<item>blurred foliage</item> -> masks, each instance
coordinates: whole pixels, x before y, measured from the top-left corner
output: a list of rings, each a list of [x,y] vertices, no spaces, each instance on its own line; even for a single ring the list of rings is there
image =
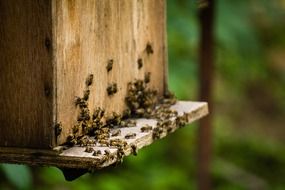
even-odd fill
[[[215,104],[209,106],[214,114],[214,138],[213,181],[214,189],[285,189],[285,160],[284,137],[285,92],[284,88],[285,78],[285,24],[285,1],[249,0],[230,1],[224,0],[218,0],[216,7],[216,59],[214,87],[215,91]],[[0,189],[83,189],[103,189],[109,190],[132,189],[196,189],[196,133],[197,124],[193,124],[140,151],[137,157],[128,157],[120,167],[101,170],[95,173],[86,175],[73,182],[65,182],[59,169],[44,167],[31,170],[27,167],[8,165],[0,165]],[[195,0],[168,0],[168,33],[169,67],[169,88],[175,92],[179,99],[186,99],[197,100],[197,88],[199,84],[197,75],[198,67],[199,24],[197,18],[197,5]]]

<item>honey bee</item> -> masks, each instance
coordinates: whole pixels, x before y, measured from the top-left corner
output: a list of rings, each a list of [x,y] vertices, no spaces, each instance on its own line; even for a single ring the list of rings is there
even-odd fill
[[[108,148],[109,144],[109,141],[107,140],[100,139],[99,142],[101,146],[107,146]]]
[[[143,62],[141,58],[139,58],[137,62],[138,66],[138,69],[141,69],[143,66]]]
[[[121,134],[121,130],[120,129],[116,129],[111,132],[111,136],[115,137],[113,136],[119,136]]]
[[[78,123],[74,125],[72,129],[73,134],[75,134],[79,131],[80,125],[79,123]]]
[[[138,150],[136,145],[135,144],[131,144],[131,146],[132,152],[134,156],[137,156]]]
[[[89,146],[87,146],[85,150],[85,152],[90,153],[91,153],[95,150],[91,147]]]
[[[144,132],[148,132],[152,130],[152,126],[148,125],[144,125],[146,126],[141,127],[141,131]]]
[[[117,93],[118,89],[117,84],[115,83],[111,83],[113,84],[109,84],[106,90],[107,90],[107,94],[110,96],[116,93]]]
[[[76,140],[74,135],[73,134],[69,134],[67,137],[66,144],[70,146],[72,146],[76,144],[77,144],[77,140]]]
[[[102,150],[96,150],[98,151],[95,150],[93,154],[93,156],[98,156],[102,154],[101,151]]]
[[[75,103],[76,107],[78,104],[79,106],[81,102],[81,98],[80,97],[76,97],[75,99]]]
[[[148,55],[155,53],[154,52],[152,47],[150,43],[147,43],[146,47],[146,51]]]
[[[145,73],[144,81],[146,84],[150,82],[150,78],[151,74],[152,73],[149,72]]]
[[[56,124],[55,123],[54,130],[55,128],[55,133],[56,137],[60,135],[62,131],[62,126],[61,122]]]
[[[162,127],[159,126],[153,129],[153,135],[152,135],[154,140],[159,139],[160,139],[161,135],[163,132],[163,131]]]
[[[84,91],[83,98],[82,99],[86,101],[89,99],[90,91],[89,89],[88,89]]]
[[[105,155],[109,156],[111,153],[109,149],[105,149],[104,151]]]
[[[93,74],[90,74],[87,78],[85,84],[87,85],[85,86],[89,86],[92,85],[93,81],[93,76],[94,78]]]
[[[106,67],[107,71],[108,72],[112,70],[113,64],[113,59],[110,59],[108,62]]]
[[[117,151],[117,163],[115,164],[119,164],[123,162],[123,158],[125,155],[125,153],[123,147],[119,147]]]
[[[141,108],[140,108],[136,110],[135,109],[135,113],[139,116],[141,116],[145,113],[145,109]]]
[[[122,116],[122,118],[126,118],[130,117],[131,113],[131,110],[128,108],[124,110]]]
[[[134,139],[136,137],[136,133],[133,133],[131,132],[125,135],[125,139]]]

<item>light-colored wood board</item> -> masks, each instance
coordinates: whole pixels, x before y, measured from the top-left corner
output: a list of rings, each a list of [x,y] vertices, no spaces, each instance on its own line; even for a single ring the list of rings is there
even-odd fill
[[[38,148],[49,148],[52,144],[52,134],[53,117],[52,109],[53,93],[53,65],[51,64],[52,54],[51,1],[43,0],[33,1],[35,0],[0,0],[0,146],[6,146]]]
[[[95,0],[91,1],[81,0],[63,0],[61,1],[53,0],[53,25],[54,49],[54,60],[56,67],[56,121],[61,122],[63,126],[63,130],[61,134],[58,138],[58,144],[62,144],[66,141],[66,137],[70,134],[73,126],[76,122],[79,110],[75,108],[74,101],[76,96],[82,97],[85,86],[85,80],[89,74],[94,74],[94,82],[90,89],[89,107],[92,112],[95,107],[100,107],[106,109],[106,115],[110,115],[113,111],[121,113],[125,107],[125,99],[127,91],[127,84],[135,79],[143,79],[146,72],[151,72],[152,78],[150,83],[150,87],[157,90],[161,96],[165,89],[164,79],[166,59],[165,54],[166,47],[165,42],[166,37],[165,28],[165,0],[122,0],[118,1],[110,0]],[[112,83],[117,83],[118,87],[118,92],[112,96],[107,96],[106,87]],[[107,73],[106,66],[109,59],[114,60],[113,69]],[[153,49],[153,54],[148,54],[146,50],[147,43],[151,45]],[[137,61],[140,57],[143,61],[143,67],[139,70]]]
[[[63,168],[78,168],[99,169],[113,164],[118,161],[117,154],[117,148],[112,148],[101,146],[97,144],[92,147],[96,150],[101,150],[103,153],[106,149],[110,150],[112,159],[104,160],[104,155],[98,156],[94,156],[90,153],[85,152],[86,147],[81,147],[77,146],[71,147],[65,150],[61,149],[64,147],[57,147],[56,154],[41,152],[38,150],[33,150],[33,152],[29,153],[25,150],[26,151],[16,150],[18,151],[10,150],[10,151],[2,149],[0,152],[0,162],[13,163],[35,165],[40,165],[55,166]],[[140,149],[146,146],[151,144],[155,141],[152,135],[152,131],[146,132],[141,132],[140,128],[146,124],[153,126],[155,129],[157,121],[153,119],[146,119],[142,118],[137,120],[136,127],[125,128],[121,128],[121,136],[111,138],[119,138],[123,139],[126,133],[133,132],[137,134],[134,139],[125,139],[127,141],[128,145],[124,151],[126,156],[131,154],[132,150],[131,145],[136,145],[138,149]],[[208,105],[204,102],[200,102],[180,101],[173,105],[172,109],[178,111],[178,116],[186,115],[188,119],[188,123],[195,121],[208,114]],[[169,134],[165,131],[161,134],[160,138],[163,138]],[[174,124],[172,132],[180,128]]]

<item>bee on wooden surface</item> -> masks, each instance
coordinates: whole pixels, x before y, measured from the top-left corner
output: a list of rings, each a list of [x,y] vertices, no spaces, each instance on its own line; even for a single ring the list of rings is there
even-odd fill
[[[75,99],[75,105],[81,107],[79,108],[84,108],[88,107],[88,105],[87,101],[82,99],[83,98],[77,97]]]
[[[111,139],[110,142],[110,146],[119,147],[123,147],[127,146],[127,142],[121,139]]]
[[[84,91],[83,98],[82,99],[86,101],[89,99],[90,91],[89,89],[88,89]]]
[[[119,147],[117,151],[117,163],[115,164],[119,164],[123,162],[123,158],[125,155],[125,153],[123,147]]]
[[[118,89],[117,84],[115,83],[111,83],[113,84],[109,84],[106,90],[107,90],[107,94],[110,96],[116,93],[117,93]]]
[[[104,116],[105,112],[105,110],[99,107],[95,109],[93,113],[93,120],[99,119],[97,120],[99,120]]]
[[[93,156],[98,156],[102,154],[101,151],[102,150],[95,150],[93,154]]]
[[[109,141],[107,140],[101,139],[97,142],[99,142],[101,146],[107,146],[108,148],[109,144]]]
[[[94,78],[93,74],[90,74],[87,78],[85,82],[86,86],[88,86],[92,85],[93,81],[93,76]]]
[[[148,125],[144,125],[146,126],[141,127],[141,132],[148,132],[152,130],[152,126]]]
[[[108,62],[106,67],[107,71],[108,72],[112,70],[113,66],[113,59],[110,59]]]
[[[72,146],[78,143],[77,142],[77,141],[74,135],[73,134],[69,134],[67,137],[66,141],[67,145]]]
[[[96,135],[96,139],[104,140],[105,139],[109,139],[110,135],[109,133],[103,133]]]
[[[146,72],[144,77],[144,81],[146,84],[149,83],[151,78],[149,77],[151,77],[151,73],[150,72]]]
[[[135,113],[139,116],[140,116],[144,115],[145,111],[145,109],[141,108],[140,108],[136,110],[135,109]]]
[[[171,133],[173,130],[174,129],[170,126],[168,126],[167,129],[167,133]]]
[[[152,47],[150,43],[147,43],[146,47],[146,51],[148,55],[155,53],[154,52]]]
[[[136,133],[133,133],[131,132],[125,135],[125,139],[134,139],[136,137]]]
[[[110,128],[106,127],[103,127],[99,129],[102,133],[109,133],[110,132]]]
[[[186,114],[183,114],[185,115],[176,118],[175,120],[176,126],[181,127],[185,126],[188,122],[188,118]]]
[[[112,137],[121,135],[121,130],[120,129],[116,129],[111,131],[111,135]]]
[[[62,129],[62,125],[60,121],[59,123],[55,124],[54,128],[55,130],[55,135],[58,136],[61,134],[63,127]]]
[[[79,105],[80,105],[82,99],[79,97],[75,97],[75,101],[74,101],[76,106]]]
[[[111,153],[109,149],[105,149],[104,152],[105,155],[109,156]]]
[[[90,153],[91,153],[95,150],[90,146],[87,146],[85,150],[85,152]]]
[[[138,67],[138,69],[141,69],[143,66],[143,61],[140,57],[137,61]]]
[[[154,128],[153,131],[153,135],[152,135],[154,140],[159,139],[160,139],[163,132],[163,128],[158,126],[159,127]]]
[[[119,114],[115,112],[111,112],[113,113],[106,119],[106,125],[112,128],[112,127],[119,126],[122,120],[122,116]]]
[[[132,152],[134,156],[137,156],[138,150],[136,145],[135,144],[131,144],[131,146]]]
[[[78,123],[74,125],[72,129],[73,134],[76,134],[78,132],[81,125]]]
[[[124,110],[122,116],[123,119],[129,118],[131,114],[131,110],[128,108]]]
[[[123,127],[121,128],[126,127],[127,127],[127,122],[123,120],[123,121],[120,122],[120,127]]]

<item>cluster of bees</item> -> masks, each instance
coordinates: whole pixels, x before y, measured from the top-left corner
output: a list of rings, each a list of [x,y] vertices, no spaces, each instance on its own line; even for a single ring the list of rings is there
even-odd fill
[[[125,153],[125,149],[130,148],[135,156],[137,153],[137,148],[135,144],[128,145],[125,139],[132,139],[136,138],[136,133],[129,133],[124,136],[124,139],[114,138],[115,137],[121,136],[121,132],[120,127],[136,127],[136,121],[130,118],[153,118],[157,120],[157,126],[153,127],[149,125],[142,126],[140,130],[145,133],[152,131],[153,140],[161,138],[162,134],[172,132],[175,126],[182,127],[188,122],[186,114],[179,116],[177,112],[171,109],[171,106],[176,103],[176,98],[172,93],[166,92],[162,98],[159,98],[157,91],[148,88],[151,78],[151,72],[146,72],[143,80],[137,79],[128,83],[127,89],[127,93],[125,100],[127,107],[121,114],[114,112],[107,116],[104,109],[97,107],[91,115],[88,105],[88,102],[90,94],[90,86],[92,85],[94,76],[90,73],[85,82],[85,89],[82,97],[76,97],[75,104],[79,109],[80,111],[77,118],[77,123],[73,126],[71,134],[67,137],[66,145],[72,146],[77,145],[86,147],[85,152],[92,153],[93,156],[103,155],[103,161],[114,159],[114,155],[110,153],[109,148],[103,151],[99,150],[95,150],[92,146],[98,143],[102,146],[117,148],[117,153],[116,158],[120,163]],[[107,93],[109,96],[114,94],[118,91],[116,82],[108,85],[107,89]],[[55,132],[56,136],[60,135],[62,128],[60,123],[55,126]],[[111,71],[113,66],[113,60],[109,60],[106,67],[108,73]],[[153,54],[153,50],[150,44],[147,44],[146,50],[147,54]],[[143,66],[142,59],[138,59],[137,63],[140,70]]]
[[[125,101],[127,105],[130,110],[132,116],[135,117],[143,117],[150,118],[151,116],[152,111],[155,107],[158,101],[157,91],[147,88],[147,85],[150,81],[150,74],[149,72],[145,74],[144,80],[141,80],[137,79],[132,82],[129,82],[127,88],[127,96],[125,97]]]

